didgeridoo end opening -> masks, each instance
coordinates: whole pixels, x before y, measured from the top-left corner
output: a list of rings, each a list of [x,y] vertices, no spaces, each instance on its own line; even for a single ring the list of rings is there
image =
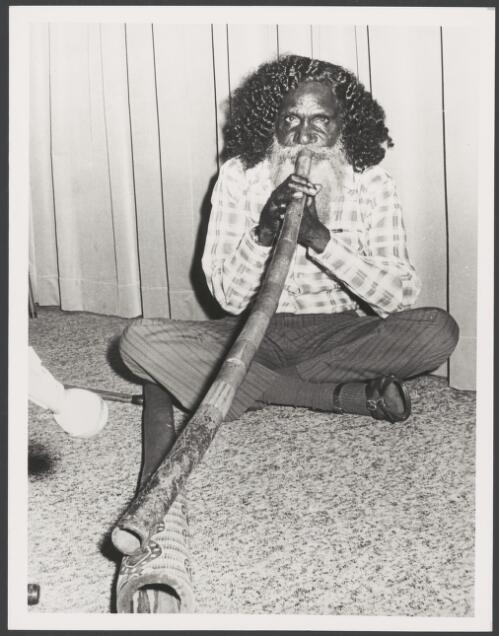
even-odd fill
[[[175,589],[168,585],[158,584],[142,585],[133,595],[129,605],[129,613],[163,613],[167,614],[180,613],[181,609],[181,600]]]
[[[140,537],[132,531],[116,526],[111,533],[111,540],[115,547],[124,555],[131,555],[139,551],[142,545]]]

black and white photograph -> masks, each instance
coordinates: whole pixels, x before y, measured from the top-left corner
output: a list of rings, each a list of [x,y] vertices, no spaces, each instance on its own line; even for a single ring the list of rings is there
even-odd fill
[[[42,6],[10,8],[10,133],[9,494],[9,573],[9,627],[18,629],[203,628],[489,631],[492,625],[493,231],[495,8],[482,7],[138,7]]]

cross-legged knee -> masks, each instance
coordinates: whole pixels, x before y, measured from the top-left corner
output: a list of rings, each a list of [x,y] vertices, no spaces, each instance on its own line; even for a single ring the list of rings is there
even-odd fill
[[[121,335],[119,341],[119,351],[122,359],[128,367],[136,373],[135,363],[138,353],[143,347],[145,331],[143,324],[143,319],[139,318],[132,321],[126,326]]]
[[[443,315],[441,319],[443,324],[442,323],[442,327],[445,331],[449,340],[451,348],[451,353],[457,345],[459,338],[459,327],[455,319],[448,312],[440,311]]]
[[[459,337],[459,328],[457,323],[450,313],[440,308],[434,307],[423,307],[425,308],[415,309],[414,313],[419,315],[420,319],[425,320],[425,340],[429,349],[428,353],[429,359],[433,359],[432,367],[436,367],[445,362],[450,356],[456,347]]]
[[[395,327],[394,331],[398,334],[396,342],[405,344],[399,344],[401,373],[404,377],[408,377],[436,369],[447,360],[455,349],[459,336],[459,328],[453,317],[446,311],[437,307],[422,307],[401,312],[388,317],[386,325],[388,328],[390,323]]]
[[[126,326],[121,335],[119,341],[119,349],[121,354],[125,353],[126,356],[128,354],[130,341],[133,336],[134,332],[138,331],[138,323],[140,319],[132,321]]]
[[[459,337],[459,327],[457,323],[450,313],[440,308],[429,307],[421,309],[431,321],[432,328],[440,343],[443,354],[449,357],[456,347]]]

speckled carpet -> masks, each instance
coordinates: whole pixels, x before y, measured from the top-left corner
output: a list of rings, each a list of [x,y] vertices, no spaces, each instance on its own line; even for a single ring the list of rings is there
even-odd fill
[[[475,393],[451,390],[442,378],[422,377],[408,383],[413,401],[413,415],[406,423],[390,424],[359,416],[339,416],[286,407],[269,407],[222,426],[201,464],[189,478],[185,491],[188,512],[193,589],[197,612],[402,616],[472,616],[473,612]],[[115,612],[114,586],[120,557],[111,544],[108,534],[133,494],[140,466],[141,411],[136,405],[109,402],[109,422],[99,436],[86,440],[68,437],[48,414],[32,404],[29,409],[29,581],[41,584],[40,604],[29,607],[31,612]],[[114,344],[127,320],[46,308],[30,321],[30,341],[46,366],[61,382],[118,391],[141,392],[120,363]],[[185,416],[177,410],[177,422]]]

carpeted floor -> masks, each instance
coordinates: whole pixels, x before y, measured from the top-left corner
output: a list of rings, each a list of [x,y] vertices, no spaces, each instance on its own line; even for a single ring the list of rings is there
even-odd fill
[[[414,413],[406,423],[390,424],[359,416],[341,416],[277,406],[245,414],[240,420],[223,425],[201,464],[190,476],[185,490],[189,522],[193,588],[197,612],[428,616],[473,616],[475,393],[451,390],[442,378],[422,377],[409,382]],[[48,413],[29,405],[29,580],[41,585],[40,604],[30,607],[31,612],[114,612],[114,585],[119,559],[108,534],[134,492],[140,465],[141,407],[113,402],[109,404],[109,423],[99,436],[88,440],[69,438]],[[45,308],[30,323],[30,341],[48,369],[63,382],[113,390],[141,392],[120,363],[114,343],[127,320]],[[177,421],[186,416],[177,410]]]

